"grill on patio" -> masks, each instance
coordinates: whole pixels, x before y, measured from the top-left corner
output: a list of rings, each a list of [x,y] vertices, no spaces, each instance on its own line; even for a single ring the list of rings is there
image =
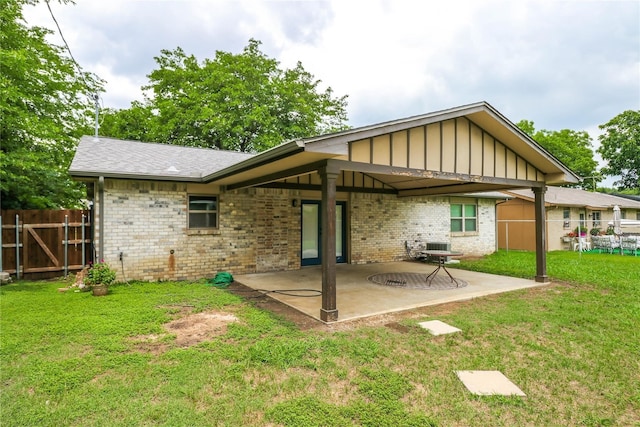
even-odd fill
[[[439,290],[452,289],[466,287],[469,283],[456,277],[457,284],[446,276],[436,276],[427,283],[427,274],[422,273],[398,272],[392,273],[382,273],[369,276],[368,280],[379,285],[403,288],[433,290]]]

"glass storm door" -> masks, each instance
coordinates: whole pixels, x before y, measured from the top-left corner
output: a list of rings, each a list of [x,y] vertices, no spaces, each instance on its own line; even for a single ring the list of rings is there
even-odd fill
[[[316,265],[321,264],[321,239],[322,233],[321,220],[320,201],[302,201],[302,265]],[[346,223],[345,219],[346,211],[346,202],[336,202],[336,262],[341,263],[346,262],[346,246],[345,231]]]

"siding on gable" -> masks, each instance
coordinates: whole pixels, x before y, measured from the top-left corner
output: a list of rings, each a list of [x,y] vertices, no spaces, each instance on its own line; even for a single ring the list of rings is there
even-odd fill
[[[460,117],[413,128],[350,142],[350,161],[383,165],[478,176],[536,181],[544,181],[544,174],[538,170],[521,156],[468,119]]]

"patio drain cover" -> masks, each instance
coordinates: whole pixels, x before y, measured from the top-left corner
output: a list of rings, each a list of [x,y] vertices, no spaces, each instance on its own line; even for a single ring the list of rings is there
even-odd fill
[[[431,321],[427,321],[419,323],[419,326],[423,328],[428,330],[432,335],[440,335],[453,333],[462,331],[461,330],[448,324],[438,320],[433,320]]]
[[[524,392],[514,384],[505,376],[500,371],[457,371],[456,374],[470,392],[477,395],[481,395],[526,396]]]
[[[395,273],[382,273],[369,276],[368,280],[379,285],[403,288],[434,290],[439,290],[461,288],[467,286],[468,282],[456,278],[454,283],[446,274],[437,275],[427,283],[427,274],[421,273],[407,273],[397,272]]]

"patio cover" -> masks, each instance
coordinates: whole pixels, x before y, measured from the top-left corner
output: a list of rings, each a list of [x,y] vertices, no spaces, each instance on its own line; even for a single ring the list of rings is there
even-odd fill
[[[229,190],[250,187],[270,187],[322,191],[322,228],[327,231],[322,236],[322,299],[321,320],[334,321],[339,318],[336,303],[335,205],[337,191],[385,193],[406,196],[454,194],[530,187],[535,195],[536,235],[536,282],[546,282],[545,227],[545,186],[580,182],[575,174],[485,101],[455,108],[315,137],[290,141],[223,169],[198,178],[198,182],[213,182]]]

